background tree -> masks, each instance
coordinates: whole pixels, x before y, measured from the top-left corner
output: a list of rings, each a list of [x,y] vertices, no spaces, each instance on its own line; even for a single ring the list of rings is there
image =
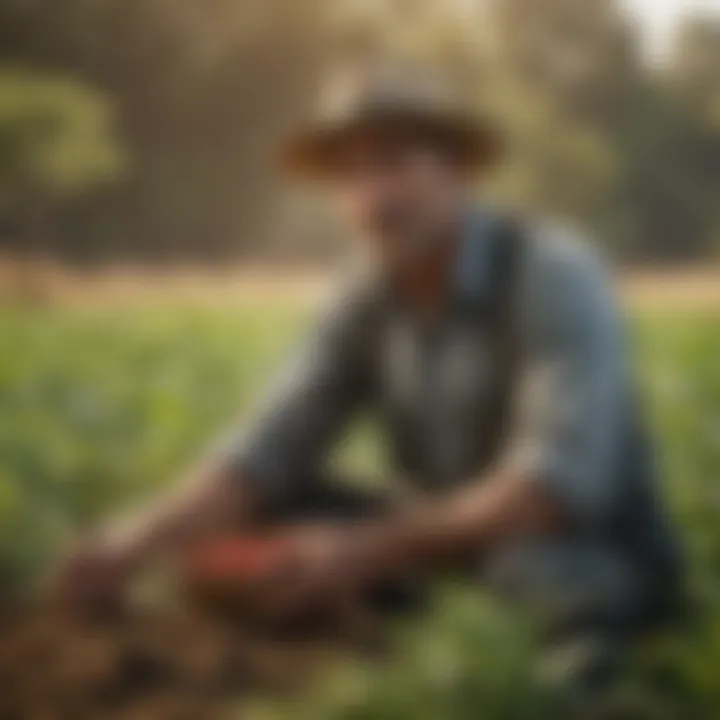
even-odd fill
[[[13,183],[0,202],[0,248],[18,249],[18,218],[22,217],[24,246],[73,260],[139,259],[220,261],[252,257],[324,257],[337,243],[325,241],[336,232],[321,213],[294,210],[297,194],[288,194],[273,165],[278,140],[311,111],[317,83],[347,57],[409,52],[438,67],[461,86],[470,101],[499,116],[508,131],[513,152],[510,161],[488,186],[493,196],[531,209],[574,216],[623,257],[634,260],[696,260],[718,251],[720,228],[716,199],[720,186],[720,49],[718,22],[700,18],[687,22],[664,68],[648,67],[640,56],[638,30],[616,0],[466,0],[441,4],[427,0],[268,0],[259,4],[230,0],[6,0],[0,4],[0,66],[35,77],[68,78],[65,100],[49,99],[59,109],[66,135],[81,136],[88,121],[97,127],[87,135],[86,157],[114,156],[123,173],[88,170],[81,190],[32,197]],[[47,141],[37,134],[12,132],[0,160],[0,177],[32,172],[32,159]]]
[[[54,230],[49,223],[58,207],[73,200],[90,187],[107,182],[116,177],[121,169],[120,150],[109,126],[110,111],[106,99],[94,90],[68,79],[35,75],[26,72],[0,71],[0,201],[5,223],[6,244],[22,254],[41,248],[54,239]]]

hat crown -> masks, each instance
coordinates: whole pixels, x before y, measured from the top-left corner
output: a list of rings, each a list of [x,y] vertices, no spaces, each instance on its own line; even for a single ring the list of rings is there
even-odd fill
[[[454,104],[448,85],[430,74],[396,67],[384,67],[370,72],[336,73],[321,90],[319,108],[322,119],[333,120],[380,115],[390,113],[405,112],[437,112],[449,109]]]

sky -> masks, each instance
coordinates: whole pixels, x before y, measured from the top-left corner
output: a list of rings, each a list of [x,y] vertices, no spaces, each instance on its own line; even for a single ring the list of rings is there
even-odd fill
[[[717,14],[720,18],[720,0],[622,0],[629,11],[640,19],[645,35],[645,42],[649,56],[660,59],[671,43],[677,23],[684,15],[698,11]]]

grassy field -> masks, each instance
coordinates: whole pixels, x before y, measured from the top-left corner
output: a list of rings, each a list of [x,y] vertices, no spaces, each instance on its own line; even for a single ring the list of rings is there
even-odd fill
[[[25,586],[76,532],[154,492],[244,410],[302,328],[306,314],[285,301],[258,305],[180,309],[161,305],[87,308],[7,308],[0,310],[0,518],[0,580],[6,592]],[[659,442],[661,464],[673,511],[684,530],[699,607],[693,626],[641,652],[627,690],[649,709],[643,718],[720,718],[720,526],[720,310],[657,308],[652,303],[634,314],[637,363]],[[527,637],[493,603],[466,589],[445,589],[426,620],[404,630],[398,659],[383,669],[350,668],[293,708],[292,717],[378,719],[541,718],[537,696],[527,677]]]

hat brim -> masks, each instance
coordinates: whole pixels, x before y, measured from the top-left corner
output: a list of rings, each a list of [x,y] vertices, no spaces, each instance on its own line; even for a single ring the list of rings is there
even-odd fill
[[[502,155],[503,145],[501,136],[495,124],[486,119],[459,113],[395,112],[377,116],[324,123],[301,131],[290,137],[281,150],[281,165],[287,173],[294,177],[322,181],[332,180],[340,176],[346,168],[346,149],[356,143],[389,143],[394,137],[398,141],[413,141],[437,148],[459,167],[465,171],[472,173],[488,170],[496,164]]]

